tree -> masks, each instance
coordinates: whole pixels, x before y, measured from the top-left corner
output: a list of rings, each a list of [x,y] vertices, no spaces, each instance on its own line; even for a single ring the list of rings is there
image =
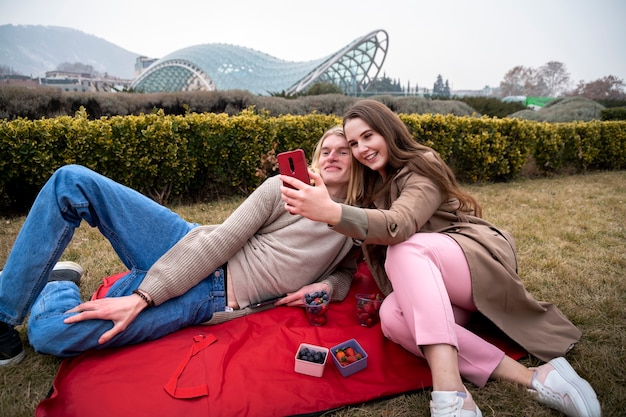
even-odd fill
[[[402,92],[402,88],[399,82],[387,77],[385,74],[382,78],[377,78],[371,82],[367,89],[367,93],[391,93]]]
[[[516,66],[510,70],[505,74],[504,78],[500,83],[500,92],[503,97],[512,96],[516,96],[525,95],[525,91],[524,87],[527,76],[528,69],[522,66]]]
[[[0,76],[11,75],[21,75],[17,72],[11,67],[4,65],[0,65]]]
[[[317,82],[308,89],[304,95],[310,96],[328,94],[344,94],[343,90],[337,85],[331,82]]]
[[[570,75],[564,64],[556,61],[551,61],[539,68],[538,75],[542,80],[546,88],[545,95],[551,97],[559,97],[569,89],[570,85]]]
[[[440,73],[437,77],[436,81],[433,86],[433,96],[443,96],[444,94],[444,83],[441,75]]]
[[[594,100],[626,100],[626,94],[624,91],[625,86],[624,81],[612,75],[587,83],[585,83],[582,79],[571,94],[585,97]]]
[[[545,79],[541,71],[521,66],[516,66],[505,74],[503,81],[501,81],[500,86],[501,96],[505,97],[508,96],[549,96],[549,89]]]

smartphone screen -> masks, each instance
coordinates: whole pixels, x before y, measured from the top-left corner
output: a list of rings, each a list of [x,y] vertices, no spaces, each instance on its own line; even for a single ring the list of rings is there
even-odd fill
[[[296,149],[298,150],[289,151],[278,154],[277,158],[281,175],[287,175],[298,179],[306,184],[310,184],[310,179],[308,173],[308,167],[306,161],[305,154],[302,149]],[[295,188],[287,184],[284,185]]]

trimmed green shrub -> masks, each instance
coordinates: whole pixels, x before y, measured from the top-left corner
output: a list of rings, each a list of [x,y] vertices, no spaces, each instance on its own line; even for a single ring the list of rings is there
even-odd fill
[[[622,120],[626,120],[626,107],[614,107],[612,108],[605,108],[600,112],[600,116],[601,120],[605,121]]]
[[[280,152],[301,147],[310,159],[317,141],[328,128],[341,123],[340,116],[321,114],[271,116],[269,112],[252,107],[233,115],[222,113],[187,113],[183,115],[166,115],[162,109],[147,115],[112,116],[90,120],[85,109],[81,107],[73,117],[67,116],[32,121],[22,118],[0,121],[0,207],[28,208],[38,190],[56,169],[63,165],[74,163],[84,165],[133,188],[162,203],[177,199],[204,199],[208,197],[248,194],[267,177],[277,173],[276,155]],[[596,169],[624,169],[626,165],[626,121],[556,123],[552,124],[514,119],[503,119],[435,114],[399,114],[415,139],[439,152],[461,181],[470,182],[502,181],[517,177],[532,156],[540,173],[578,172]]]

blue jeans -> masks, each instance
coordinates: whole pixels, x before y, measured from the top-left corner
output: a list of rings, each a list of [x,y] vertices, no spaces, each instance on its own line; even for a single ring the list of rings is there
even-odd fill
[[[60,356],[70,356],[89,349],[118,346],[159,338],[178,329],[208,320],[214,311],[224,311],[223,283],[212,274],[185,294],[155,307],[145,309],[127,329],[105,345],[98,345],[97,341],[100,335],[112,327],[112,322],[105,320],[90,320],[69,325],[63,322],[67,311],[81,302],[78,288],[74,283],[59,281],[47,283],[53,267],[61,256],[82,220],[95,227],[108,239],[116,253],[130,272],[109,290],[106,297],[128,295],[139,286],[149,268],[196,225],[186,221],[176,214],[139,193],[81,166],[71,165],[58,169],[40,191],[15,242],[0,276],[0,320],[12,325],[21,324],[30,311],[28,335],[30,343],[37,351]]]

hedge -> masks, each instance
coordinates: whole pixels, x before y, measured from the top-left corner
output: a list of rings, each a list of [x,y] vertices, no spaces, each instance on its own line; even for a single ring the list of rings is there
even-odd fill
[[[244,195],[252,191],[266,177],[277,173],[276,154],[289,149],[303,148],[309,157],[317,141],[326,129],[341,122],[340,117],[314,113],[303,116],[286,115],[277,117],[250,108],[236,115],[208,113],[190,113],[183,115],[166,115],[161,111],[146,115],[114,116],[91,120],[83,107],[73,117],[63,116],[47,119],[30,120],[22,118],[0,121],[0,203],[2,207],[28,206],[37,191],[57,168],[66,164],[82,164],[133,188],[163,203],[173,198],[197,200],[219,196]],[[400,114],[401,118],[418,141],[434,148],[450,165],[461,180],[467,182],[501,181],[516,178],[530,159],[534,160],[540,173],[544,175],[565,171],[616,170],[626,168],[626,121],[599,121],[550,124],[516,119],[497,119],[435,114]]]

